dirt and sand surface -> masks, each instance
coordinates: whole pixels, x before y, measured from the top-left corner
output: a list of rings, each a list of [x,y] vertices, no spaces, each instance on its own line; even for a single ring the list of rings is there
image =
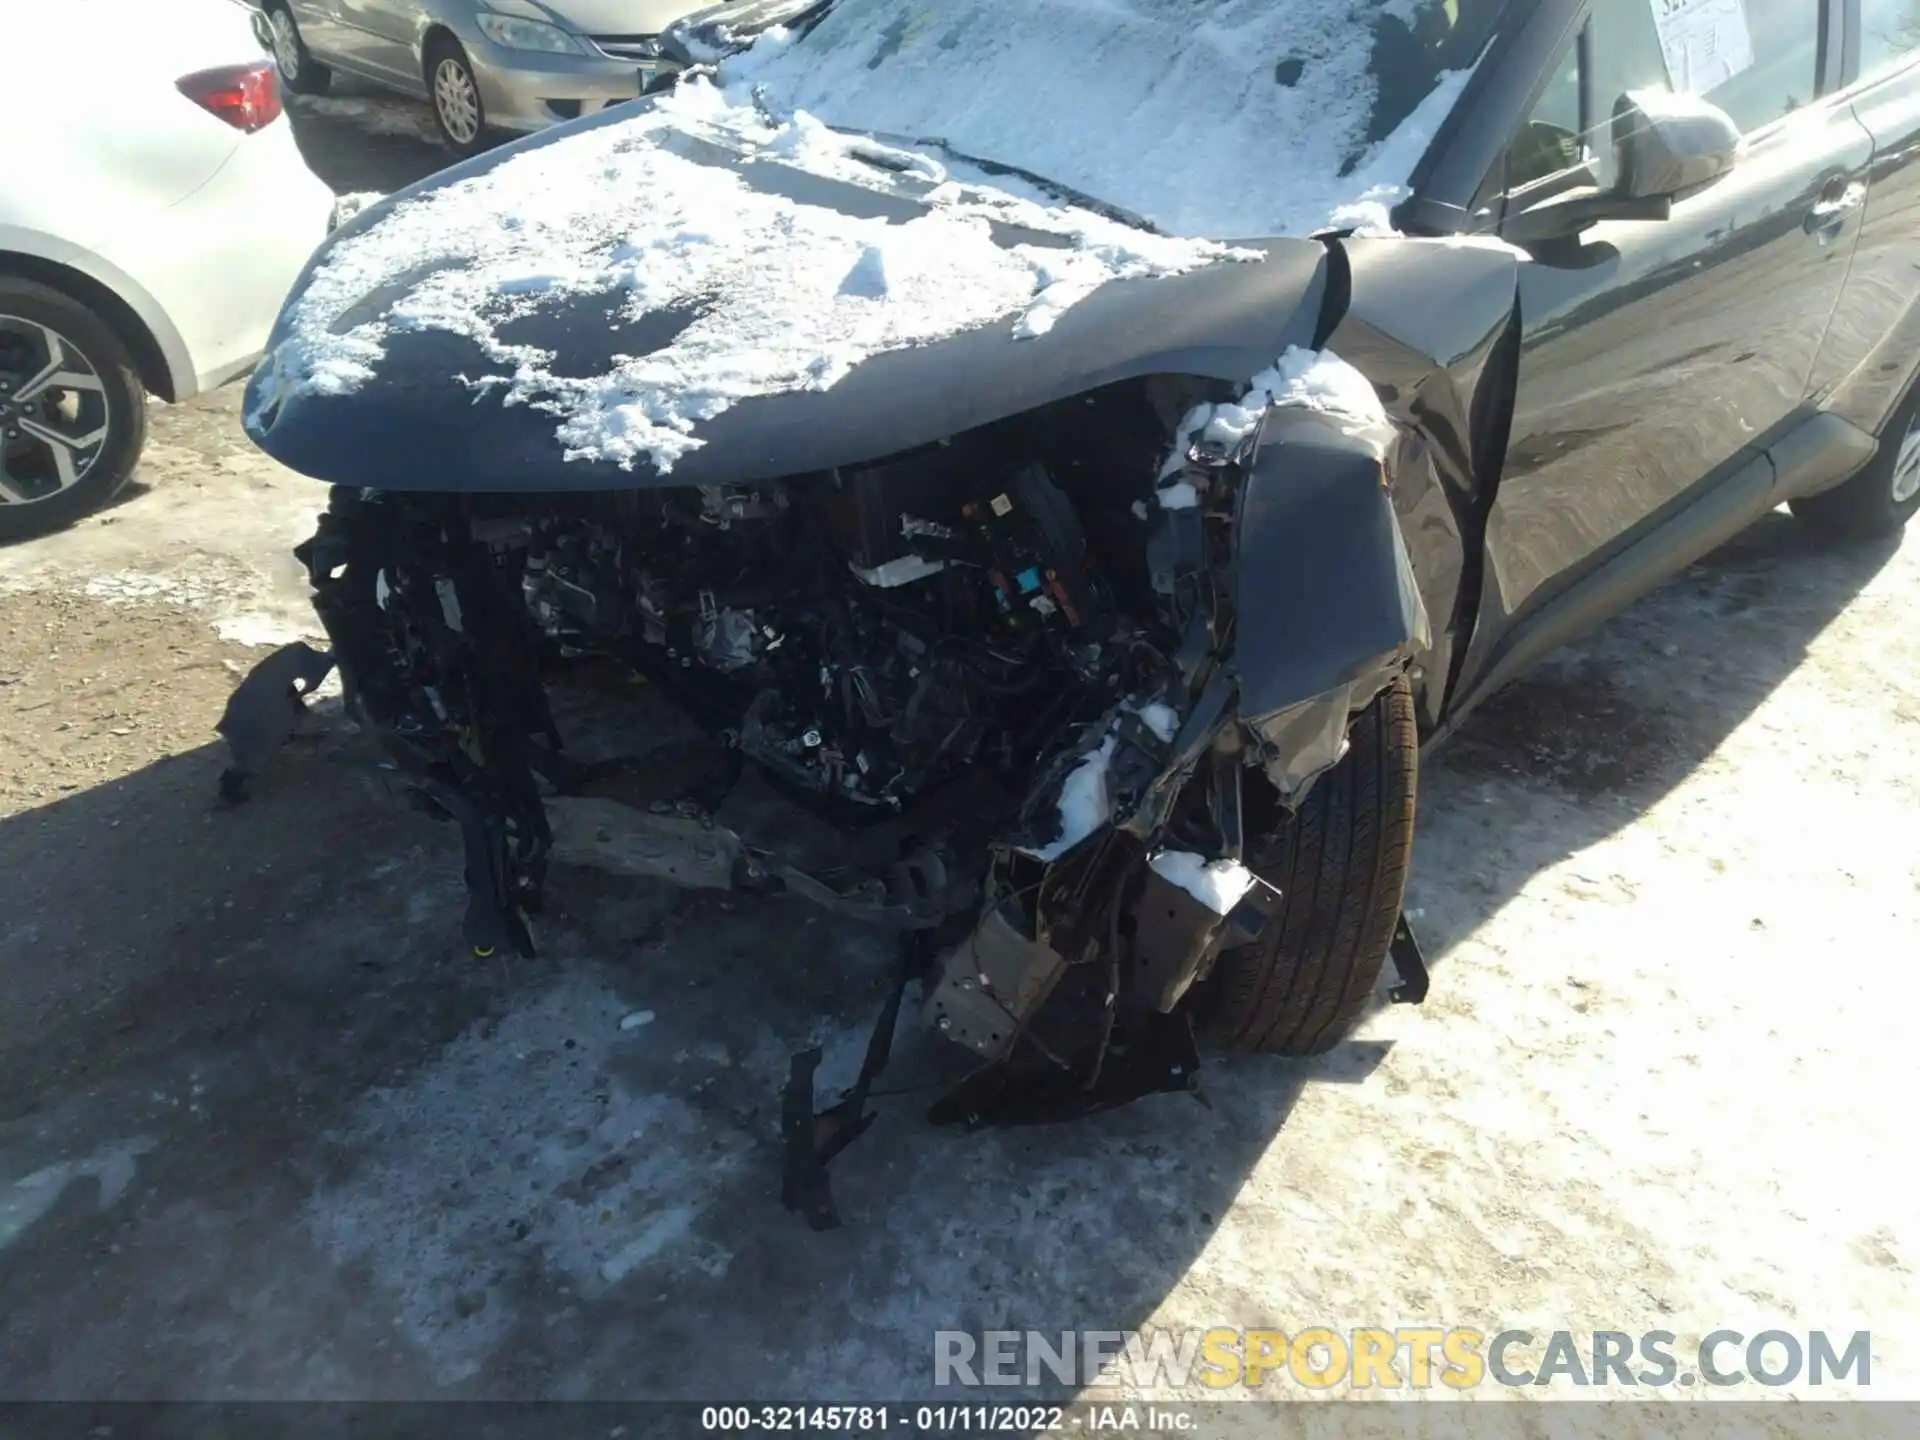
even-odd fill
[[[1435,971],[1428,1005],[1385,1009],[1322,1061],[1219,1060],[1203,1073],[1208,1105],[1166,1096],[1070,1127],[955,1135],[922,1123],[924,1096],[900,1095],[834,1169],[845,1228],[815,1235],[778,1206],[778,1090],[794,1049],[826,1044],[829,1080],[850,1077],[880,999],[890,951],[880,936],[794,902],[697,896],[562,875],[538,960],[474,960],[461,945],[458,841],[389,796],[334,715],[322,714],[243,808],[216,808],[213,720],[257,648],[311,627],[291,557],[324,493],[247,446],[233,388],[153,415],[153,444],[128,499],[65,534],[0,552],[0,1398],[877,1397],[926,1393],[936,1330],[1423,1326],[1676,1332],[1679,1354],[1709,1330],[1873,1332],[1871,1387],[1788,1385],[1769,1396],[1920,1398],[1920,1214],[1909,1179],[1920,1072],[1905,981],[1920,953],[1920,542],[1824,552],[1779,514],[1494,700],[1425,770],[1411,909]],[[1382,1433],[1422,1433],[1438,1422],[1383,1412]],[[333,157],[337,188],[382,188]]]

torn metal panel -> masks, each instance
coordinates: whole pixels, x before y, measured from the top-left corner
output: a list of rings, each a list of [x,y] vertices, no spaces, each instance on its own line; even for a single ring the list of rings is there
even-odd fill
[[[987,913],[968,940],[950,951],[927,998],[924,1011],[928,1024],[948,1038],[990,1059],[1002,1059],[1013,1049],[1019,1027],[1047,999],[1065,967],[1064,958],[1050,946],[1022,935],[998,906]]]
[[[1343,685],[1246,723],[1255,742],[1251,750],[1284,806],[1296,807],[1316,778],[1340,762],[1348,748],[1347,732],[1355,709],[1355,686]],[[1364,684],[1379,689],[1378,678],[1369,676]]]
[[[1241,713],[1252,721],[1370,677],[1383,677],[1431,643],[1428,618],[1388,490],[1384,458],[1394,438],[1386,425],[1361,426],[1302,409],[1278,408],[1270,413],[1243,494],[1239,527],[1234,668],[1239,680]],[[1355,694],[1362,705],[1373,695]]]
[[[1171,1014],[1210,961],[1226,927],[1226,916],[1213,910],[1151,868],[1144,876],[1139,896],[1131,907],[1134,972],[1132,979],[1143,1001],[1162,1014]]]

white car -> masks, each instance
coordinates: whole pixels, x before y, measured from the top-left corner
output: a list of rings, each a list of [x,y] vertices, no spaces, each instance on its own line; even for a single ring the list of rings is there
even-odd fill
[[[259,355],[286,292],[328,229],[334,198],[303,162],[282,111],[271,63],[261,58],[246,9],[224,0],[62,0],[7,8],[0,25],[0,154],[21,163],[0,162],[0,541],[62,526],[111,499],[130,478],[145,439],[145,395],[178,402],[247,371]]]

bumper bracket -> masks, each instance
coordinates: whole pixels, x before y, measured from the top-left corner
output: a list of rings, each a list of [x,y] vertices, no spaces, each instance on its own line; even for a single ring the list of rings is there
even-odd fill
[[[1429,971],[1421,950],[1404,911],[1398,918],[1388,954],[1397,972],[1398,982],[1389,991],[1389,1000],[1395,1004],[1422,1004],[1429,992]]]

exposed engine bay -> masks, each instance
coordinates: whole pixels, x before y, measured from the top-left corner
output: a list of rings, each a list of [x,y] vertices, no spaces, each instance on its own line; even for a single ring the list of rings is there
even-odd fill
[[[1007,475],[952,473],[930,490],[929,470],[962,471],[963,458],[946,453],[788,488],[657,492],[622,498],[615,514],[547,517],[530,523],[520,578],[530,614],[541,635],[567,652],[602,651],[626,658],[682,697],[735,747],[794,786],[849,807],[900,812],[931,788],[975,763],[1017,775],[1054,727],[1074,721],[1076,691],[1094,688],[1144,640],[1121,621],[1102,571],[1090,568],[1086,539],[1072,505],[1039,465]]]
[[[933,1119],[976,1123],[1057,1118],[1192,1084],[1197,1065],[1191,999],[1224,948],[1253,944],[1284,897],[1247,865],[1250,825],[1279,826],[1299,791],[1299,713],[1244,724],[1237,710],[1235,537],[1256,431],[1210,425],[1215,386],[1161,377],[1116,385],[892,458],[769,484],[519,496],[336,490],[316,536],[301,548],[353,711],[369,722],[424,808],[459,825],[466,853],[467,941],[482,956],[504,946],[530,954],[549,863],[579,863],[706,888],[784,891],[898,931],[901,972],[859,1083],[832,1112],[812,1115],[812,1054],[797,1056],[787,1098],[787,1202],[817,1226],[835,1223],[823,1165],[871,1119],[864,1105],[908,983],[918,981],[928,1026],[974,1053],[973,1067],[934,1108]],[[602,765],[572,759],[552,704],[553,688],[611,668],[671,696],[720,748],[838,823],[848,840],[845,865],[813,872],[718,825],[697,786],[644,809],[608,797]],[[1337,761],[1350,708],[1372,695],[1343,687],[1318,708],[1319,770]]]

